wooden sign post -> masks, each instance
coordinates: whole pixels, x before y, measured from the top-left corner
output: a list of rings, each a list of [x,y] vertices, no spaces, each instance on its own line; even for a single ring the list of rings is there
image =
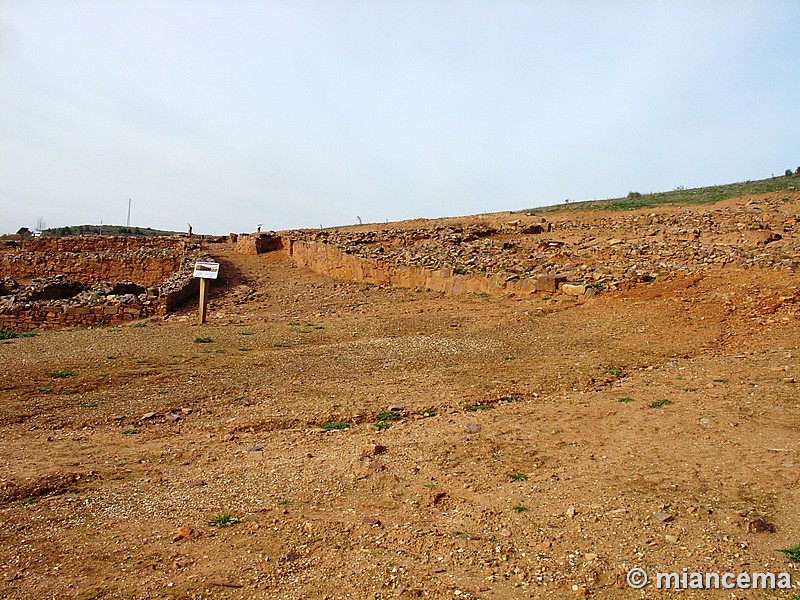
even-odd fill
[[[195,262],[194,277],[200,279],[198,326],[206,323],[207,307],[207,293],[209,280],[217,278],[219,271],[220,263],[206,262]]]

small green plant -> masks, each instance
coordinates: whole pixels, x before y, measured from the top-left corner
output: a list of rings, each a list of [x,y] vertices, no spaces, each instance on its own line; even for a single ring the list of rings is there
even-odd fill
[[[524,473],[520,472],[515,472],[510,475],[511,480],[515,482],[523,482],[528,480],[528,475]]]
[[[516,359],[516,357],[511,355],[507,356],[505,356],[504,355],[503,360],[507,361],[511,361]]]
[[[135,435],[141,433],[141,431],[137,429],[126,429],[121,431],[121,434],[126,435]]]
[[[655,401],[649,404],[648,403],[648,407],[654,409],[658,409],[672,404],[672,402],[668,399],[664,399],[656,401]]]
[[[145,322],[141,322],[139,323],[135,323],[130,327],[134,328],[145,328],[149,325]]]
[[[246,331],[237,332],[240,334],[238,335],[246,336],[250,336],[255,335],[254,332]]]
[[[725,378],[717,378],[712,381],[719,383],[728,383],[729,381],[729,379]]]
[[[228,513],[222,513],[214,516],[208,523],[210,526],[217,527],[221,528],[231,526],[238,522],[237,518],[233,517]]]
[[[53,389],[51,387],[41,386],[39,387],[34,387],[35,391],[42,392],[47,393],[45,392],[49,392]]]
[[[779,550],[790,560],[796,562],[800,562],[800,543],[793,546]]]
[[[291,347],[291,344],[287,343],[275,343],[274,342],[273,347],[280,348],[287,348]]]
[[[50,377],[54,379],[67,378],[75,376],[75,372],[67,370],[61,370],[59,371],[54,371],[50,373]]]
[[[395,411],[385,411],[378,414],[376,420],[377,422],[375,426],[379,430],[383,430],[387,429],[391,427],[391,421],[398,420],[402,418],[401,414]]]
[[[483,292],[476,294],[476,298],[484,300],[492,298],[491,297],[491,295],[487,293]]]
[[[462,538],[466,538],[469,536],[465,533],[460,531],[452,531],[451,534],[453,537]]]
[[[301,323],[296,321],[291,321],[290,323],[289,321],[289,326],[296,327],[301,325]]]
[[[249,352],[253,350],[251,347],[241,347],[240,346],[239,351],[244,352]]]
[[[619,402],[624,403],[630,403],[636,401],[632,398],[628,397],[622,397],[624,398],[619,398]]]
[[[212,339],[209,337],[195,337],[194,342],[197,343],[211,343]]]
[[[346,422],[334,421],[335,422],[330,422],[320,425],[320,429],[327,431],[338,430],[344,430],[350,428],[350,423]]]
[[[624,373],[622,369],[615,367],[613,367],[606,370],[606,374],[611,375],[617,377],[622,377]]]
[[[431,408],[424,409],[421,414],[425,417],[432,417],[437,416],[438,413],[434,407],[429,407]]]
[[[523,505],[519,504],[512,507],[512,509],[516,512],[520,513],[528,511],[528,508]]]
[[[377,417],[377,421],[386,421],[397,420],[402,418],[401,414],[395,411],[385,411],[380,413],[379,413]]]
[[[23,338],[34,337],[38,334],[31,332],[23,332],[19,333],[4,328],[0,328],[0,340],[6,340],[18,338]]]
[[[484,411],[493,409],[493,406],[486,404],[476,404],[467,407],[466,410],[472,412]]]
[[[109,373],[100,373],[99,372],[98,377],[103,378],[107,378],[109,375]]]
[[[282,506],[286,506],[290,505],[291,502],[290,501],[286,499],[283,499],[278,502],[278,505]]]

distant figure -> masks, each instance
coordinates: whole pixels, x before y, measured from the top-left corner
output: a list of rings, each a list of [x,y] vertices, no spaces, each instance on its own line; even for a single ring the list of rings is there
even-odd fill
[[[263,224],[261,223],[260,222],[257,226],[257,233],[259,233],[261,232],[261,228]]]
[[[192,225],[187,223],[188,227],[188,236],[191,240],[192,236]]]

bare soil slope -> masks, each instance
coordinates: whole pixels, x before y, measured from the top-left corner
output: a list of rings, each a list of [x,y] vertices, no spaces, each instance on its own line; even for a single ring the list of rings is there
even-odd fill
[[[658,592],[630,590],[624,575],[633,566],[655,571],[790,572],[800,583],[800,569],[778,550],[800,543],[800,277],[791,269],[722,269],[643,284],[579,304],[539,298],[463,297],[337,281],[294,267],[283,253],[243,257],[218,243],[209,246],[227,278],[215,286],[207,325],[196,326],[194,309],[132,326],[53,332],[0,344],[0,598],[576,598],[641,598]],[[791,592],[733,591],[731,598],[791,598]],[[209,524],[224,513],[238,521],[226,528]],[[319,425],[348,422],[348,429],[324,431]],[[706,598],[710,592],[686,591],[683,598]]]

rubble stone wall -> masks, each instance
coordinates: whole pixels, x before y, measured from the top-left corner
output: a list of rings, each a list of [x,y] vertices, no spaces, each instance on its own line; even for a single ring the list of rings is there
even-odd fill
[[[4,249],[0,255],[0,277],[8,276],[21,280],[45,276],[51,277],[63,275],[82,283],[129,280],[141,285],[150,286],[164,280],[181,267],[181,262],[185,255],[194,245],[180,238],[157,238],[143,239],[93,236],[73,238],[46,238],[27,240],[20,247]]]
[[[426,268],[391,264],[372,259],[365,259],[345,252],[329,244],[318,242],[284,239],[283,245],[295,263],[320,273],[344,280],[361,281],[377,285],[388,285],[412,289],[421,288],[451,294],[482,293],[495,293],[528,294],[537,290],[538,279],[517,277],[512,275],[463,275],[454,273],[453,268],[430,269]]]
[[[235,244],[235,248],[237,252],[245,254],[254,255],[279,250],[283,247],[282,243],[282,238],[272,233],[256,233],[254,234],[231,234],[231,241]]]
[[[96,237],[26,240],[23,247],[0,249],[0,280],[5,283],[0,293],[0,328],[19,331],[117,324],[168,313],[198,292],[198,282],[193,276],[193,265],[198,260],[210,260],[195,242],[178,238],[155,238],[139,239]],[[47,290],[77,288],[67,297],[47,294]],[[23,280],[34,278],[30,283],[18,286],[14,279]]]

